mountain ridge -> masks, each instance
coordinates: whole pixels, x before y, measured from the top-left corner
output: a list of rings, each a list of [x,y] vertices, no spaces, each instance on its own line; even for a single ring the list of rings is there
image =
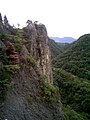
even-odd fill
[[[90,70],[89,67],[89,59],[90,47],[89,49],[90,39],[89,41],[90,37],[90,34],[86,34],[82,36],[76,41],[69,45],[71,46],[60,56],[57,56],[59,57],[55,59],[57,59],[57,63],[55,64],[58,64],[59,68],[60,67],[64,66],[62,67],[66,69],[69,71],[69,65],[71,66],[70,69],[72,70],[72,67],[76,67],[73,69],[77,69],[74,71],[72,71],[73,73],[78,74],[78,72],[82,71],[82,69],[86,68],[87,69],[83,71],[84,73],[83,73],[86,77],[88,73],[89,76],[89,74],[87,70]],[[80,70],[81,71],[75,72],[76,70]],[[80,64],[78,63],[81,62]],[[78,69],[77,67],[78,65]],[[79,76],[80,78],[80,75]]]
[[[56,42],[65,43],[71,43],[75,41],[76,41],[76,39],[72,37],[65,37],[61,38],[59,37],[49,37],[52,39]]]

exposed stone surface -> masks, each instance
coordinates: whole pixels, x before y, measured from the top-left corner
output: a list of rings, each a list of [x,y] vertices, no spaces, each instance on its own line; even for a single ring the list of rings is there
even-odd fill
[[[40,85],[38,81],[38,76],[34,69],[33,68],[29,69],[31,68],[24,66],[26,67],[21,68],[21,70],[17,72],[17,73],[13,79],[12,82],[12,87],[7,93],[7,98],[4,103],[3,113],[3,117],[2,120],[8,119],[9,120],[63,120],[62,117],[61,107],[59,103],[58,102],[54,102],[50,104],[46,103],[42,99],[40,95],[41,91]]]
[[[48,80],[47,82],[51,83],[52,85],[53,83],[52,73],[51,66],[51,56],[48,44],[48,39],[46,27],[42,24],[38,24],[30,22],[24,29],[28,35],[28,40],[27,45],[26,45],[28,50],[37,61],[38,64],[37,65],[41,72],[43,74],[47,76]]]
[[[24,60],[24,63],[26,61],[27,57],[29,54],[29,53],[25,45],[22,45],[21,52],[20,51],[20,56],[21,60]]]
[[[3,43],[3,38],[0,42],[0,46],[4,48],[6,56],[7,57],[11,60],[13,64],[18,64],[20,67],[20,69],[14,72],[13,73],[11,77],[10,89],[8,89],[6,95],[6,99],[2,102],[0,104],[0,119],[3,120],[7,119],[8,120],[63,120],[62,114],[60,101],[59,100],[60,96],[57,94],[59,93],[54,91],[54,90],[53,82],[51,66],[51,57],[48,45],[48,39],[46,27],[42,24],[37,24],[37,22],[33,23],[31,21],[27,21],[28,24],[22,31],[25,33],[26,37],[24,41],[25,43],[22,42],[21,46],[20,53],[17,53],[16,50],[13,38],[17,33],[14,33],[14,36],[13,33],[14,32],[7,31],[10,29],[9,28],[4,30],[8,33],[10,38],[7,39],[12,39],[12,42],[7,40],[5,37],[4,41]],[[0,59],[0,65],[1,65],[0,69],[2,69],[4,65],[2,61]],[[49,89],[49,88],[45,90],[45,85],[52,85],[48,87],[52,87]],[[34,66],[33,67],[31,63],[30,65],[27,59],[29,59],[32,64],[33,62]],[[4,31],[3,27],[1,25],[1,32],[2,30]],[[40,76],[42,79],[42,75],[43,76],[43,80],[40,81]],[[46,98],[50,99],[47,103]],[[48,79],[44,79],[45,75]],[[17,34],[16,38],[19,37]],[[46,95],[44,94],[46,91]],[[50,94],[47,93],[49,92]],[[51,97],[52,99],[49,98]]]

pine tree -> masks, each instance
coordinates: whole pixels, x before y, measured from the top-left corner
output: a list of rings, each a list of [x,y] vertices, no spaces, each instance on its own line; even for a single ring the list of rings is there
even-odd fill
[[[5,26],[9,25],[8,20],[5,14],[4,18],[4,22]]]
[[[29,25],[33,23],[32,22],[31,20],[27,20],[27,22],[25,22]]]
[[[0,23],[2,23],[2,16],[0,12]]]

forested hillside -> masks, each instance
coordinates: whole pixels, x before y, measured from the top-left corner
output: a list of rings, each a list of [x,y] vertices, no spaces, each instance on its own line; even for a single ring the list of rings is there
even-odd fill
[[[60,47],[60,45],[53,40],[49,38],[49,47],[51,51],[51,53],[52,59],[56,57],[64,51],[62,51],[62,47]]]
[[[61,101],[63,105],[64,119],[67,120],[90,120],[90,84],[90,34],[86,34],[86,35],[81,36],[78,40],[69,45],[68,49],[54,59],[53,60],[54,70],[53,68],[54,77],[54,81],[59,87],[59,89],[61,97]]]
[[[63,52],[67,50],[71,44],[69,43],[61,43],[57,42],[57,43]]]
[[[82,79],[69,73],[62,69],[58,68],[54,68],[53,72],[54,74],[54,79],[55,85],[56,83],[59,87],[59,89],[61,97],[61,101],[63,105],[64,120],[90,120],[90,110],[89,112],[90,106],[90,82],[88,80]]]
[[[76,42],[72,43],[68,49],[62,54],[60,54],[57,58],[53,60],[53,64],[57,67],[58,67],[62,68],[68,72],[70,72],[75,75],[76,75],[81,78],[84,78],[90,80],[90,34],[86,34],[86,35],[81,36]]]

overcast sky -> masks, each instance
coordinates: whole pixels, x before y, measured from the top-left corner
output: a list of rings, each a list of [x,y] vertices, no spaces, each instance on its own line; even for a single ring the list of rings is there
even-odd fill
[[[89,33],[90,33],[90,0],[0,0],[0,11],[4,17],[5,13],[6,14],[9,21],[12,25],[14,23],[16,26],[18,22],[19,24],[20,22],[21,26],[24,26],[27,20],[29,19],[33,21],[38,21],[41,23],[45,24],[47,29],[48,33],[49,36],[64,37],[68,36],[72,37],[77,38],[84,34]]]

